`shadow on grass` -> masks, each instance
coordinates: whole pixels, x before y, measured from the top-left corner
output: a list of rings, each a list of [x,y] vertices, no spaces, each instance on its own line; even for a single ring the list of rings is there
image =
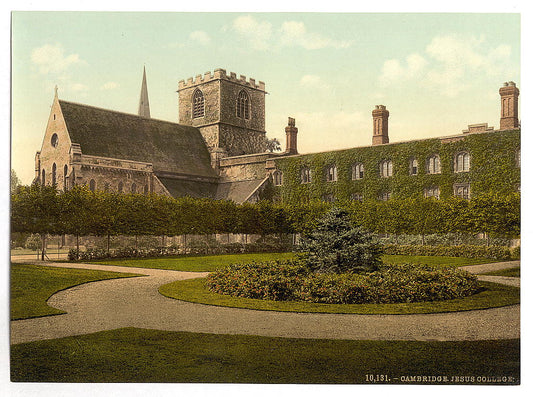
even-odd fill
[[[506,340],[446,342],[394,341],[364,341],[309,339],[296,339],[238,335],[223,335],[124,328],[79,336],[20,344],[11,346],[11,380],[17,382],[123,382],[236,383],[356,384],[369,383],[438,383],[437,375],[443,384],[519,384],[520,340]],[[470,380],[452,379],[466,374],[474,377]],[[422,376],[435,377],[424,382]]]

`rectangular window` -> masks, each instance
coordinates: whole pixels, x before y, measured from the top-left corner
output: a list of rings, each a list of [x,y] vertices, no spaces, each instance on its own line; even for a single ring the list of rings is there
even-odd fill
[[[458,197],[466,199],[470,199],[471,196],[470,185],[469,183],[465,183],[461,184],[455,184],[454,187],[454,195]]]

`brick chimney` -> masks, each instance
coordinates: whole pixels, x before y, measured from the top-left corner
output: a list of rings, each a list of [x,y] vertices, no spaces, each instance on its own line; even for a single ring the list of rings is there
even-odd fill
[[[297,147],[297,137],[298,129],[295,125],[295,119],[290,117],[288,119],[288,125],[285,129],[286,135],[286,149],[285,153],[290,155],[294,154],[298,154]]]
[[[499,90],[501,98],[501,107],[500,130],[504,130],[517,128],[520,126],[518,118],[518,102],[519,90],[514,82],[510,81],[511,82],[505,82],[503,86]]]
[[[376,105],[375,109],[372,111],[373,121],[373,130],[372,145],[376,145],[389,143],[388,130],[388,122],[389,112],[384,105]]]

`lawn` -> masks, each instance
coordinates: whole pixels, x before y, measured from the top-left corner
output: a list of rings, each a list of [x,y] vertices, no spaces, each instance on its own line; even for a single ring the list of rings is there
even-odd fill
[[[299,339],[236,335],[222,335],[124,328],[79,336],[20,344],[11,346],[11,380],[17,382],[93,382],[258,383],[354,384],[369,383],[379,375],[385,375],[386,379],[375,383],[424,383],[415,376],[446,376],[449,384],[461,382],[452,376],[474,376],[473,382],[460,383],[481,383],[481,377],[502,383],[497,377],[506,376],[507,384],[519,384],[519,340],[470,341],[460,342],[370,341]]]
[[[137,276],[135,274],[117,273],[116,272],[55,267],[21,264],[11,264],[10,274],[11,290],[11,309],[10,314],[11,320],[14,320],[65,313],[63,311],[53,308],[47,305],[48,298],[55,293],[61,290],[81,284],[94,281],[126,277]]]
[[[253,253],[251,254],[235,254],[204,256],[190,256],[130,259],[117,259],[92,261],[88,263],[94,263],[119,266],[151,268],[169,270],[174,270],[200,272],[213,271],[231,264],[249,263],[253,261],[258,262],[277,260],[285,260],[295,258],[295,253]],[[496,260],[449,257],[415,256],[402,255],[383,255],[383,262],[390,264],[406,263],[425,264],[436,266],[453,266],[455,267],[497,262]]]
[[[477,294],[465,298],[442,301],[407,303],[383,304],[337,304],[290,301],[276,301],[236,297],[215,293],[208,290],[205,285],[206,278],[196,278],[170,283],[160,287],[159,292],[165,296],[179,300],[216,306],[233,307],[257,310],[269,310],[273,311],[348,314],[408,314],[437,313],[483,309],[518,304],[520,300],[520,289],[518,288],[495,283],[481,282],[485,290]]]

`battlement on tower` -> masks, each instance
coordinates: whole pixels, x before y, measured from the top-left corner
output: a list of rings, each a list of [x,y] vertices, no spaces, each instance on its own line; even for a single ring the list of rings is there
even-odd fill
[[[255,79],[251,78],[247,80],[246,76],[241,75],[237,78],[236,73],[230,71],[229,76],[225,69],[218,68],[212,73],[209,71],[201,75],[197,75],[195,78],[191,77],[186,80],[180,80],[178,84],[178,91],[199,85],[208,82],[216,80],[225,80],[235,82],[242,85],[255,89],[262,91],[265,91],[265,83],[260,80],[257,84]]]

